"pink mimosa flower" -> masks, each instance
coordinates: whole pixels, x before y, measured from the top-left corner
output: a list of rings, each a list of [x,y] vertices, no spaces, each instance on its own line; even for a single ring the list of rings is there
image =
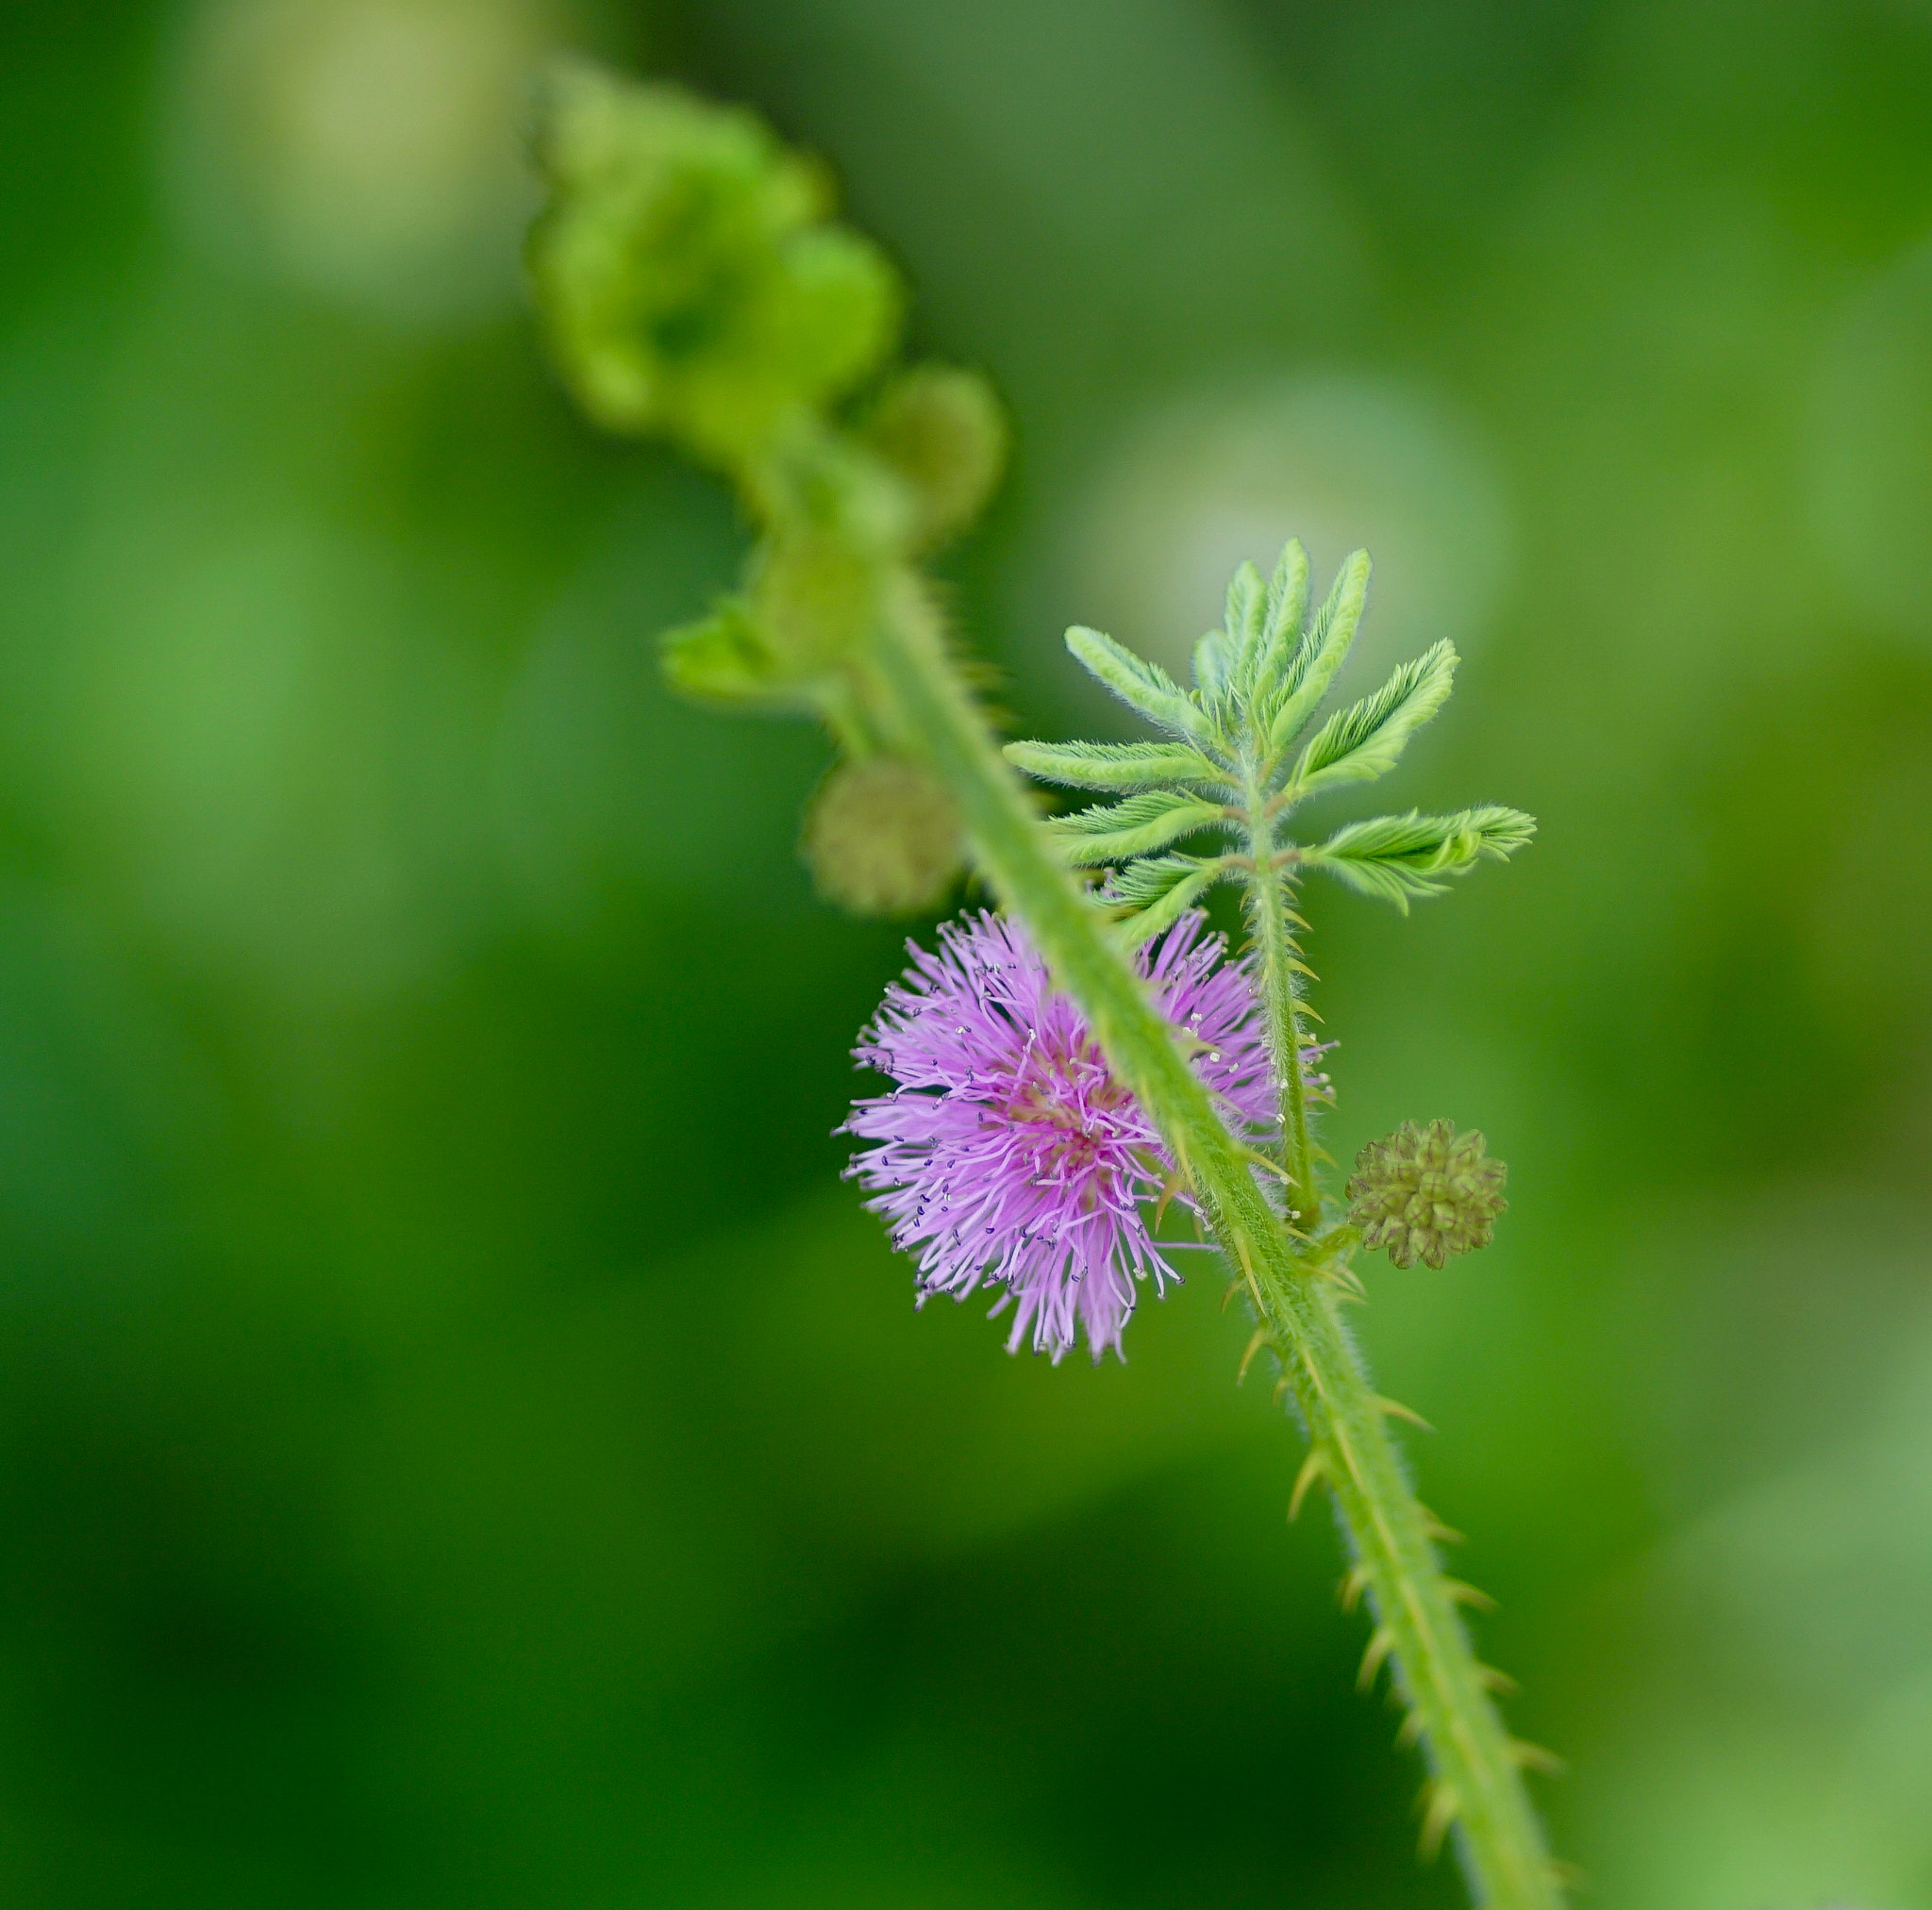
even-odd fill
[[[1147,1113],[1110,1071],[1078,1009],[1051,988],[1045,964],[1017,922],[984,913],[941,927],[938,952],[910,947],[914,964],[888,994],[855,1055],[897,1084],[891,1093],[859,1102],[844,1131],[874,1143],[847,1171],[875,1196],[868,1204],[891,1223],[894,1246],[918,1255],[920,1300],[943,1292],[962,1300],[985,1280],[1007,1288],[994,1309],[1016,1305],[1009,1351],[1025,1339],[1058,1361],[1083,1329],[1095,1359],[1120,1343],[1140,1283],[1152,1276],[1158,1293],[1176,1273],[1150,1228],[1147,1205],[1168,1181],[1173,1165]],[[1192,1064],[1238,1134],[1258,1137],[1276,1122],[1276,1095],[1256,989],[1245,968],[1224,960],[1224,945],[1197,912],[1184,917],[1137,959],[1158,1010],[1199,1042]]]

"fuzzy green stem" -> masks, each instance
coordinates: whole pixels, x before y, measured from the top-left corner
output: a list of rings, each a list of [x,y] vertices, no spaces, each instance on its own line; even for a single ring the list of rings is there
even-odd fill
[[[1293,980],[1297,954],[1287,917],[1290,890],[1274,863],[1274,829],[1262,814],[1266,791],[1257,777],[1250,777],[1246,813],[1252,818],[1250,850],[1255,870],[1246,886],[1251,929],[1262,963],[1264,1005],[1270,1045],[1279,1085],[1284,1164],[1288,1176],[1288,1204],[1303,1233],[1312,1235],[1321,1229],[1322,1210],[1309,1138],[1306,1083],[1301,1059],[1305,1040]]]
[[[1490,1910],[1557,1910],[1560,1897],[1507,1733],[1492,1705],[1429,1537],[1430,1521],[1409,1487],[1376,1399],[1342,1330],[1323,1268],[1301,1257],[1255,1180],[1250,1163],[1091,905],[1046,843],[1023,790],[945,657],[936,616],[909,584],[878,634],[874,656],[887,689],[959,804],[977,861],[1008,906],[1024,921],[1057,979],[1085,1014],[1110,1066],[1152,1115],[1229,1260],[1240,1268],[1289,1377],[1311,1440],[1312,1454],[1334,1496],[1378,1622],[1376,1650],[1387,1652],[1422,1727],[1439,1816],[1452,1814],[1474,1901]]]
[[[1519,1749],[1496,1711],[1457,1606],[1457,1586],[1441,1570],[1431,1536],[1431,1520],[1416,1499],[1386,1424],[1384,1404],[1374,1394],[1340,1320],[1334,1288],[1301,1272],[1284,1277],[1272,1263],[1256,1271],[1263,1323],[1273,1332],[1312,1442],[1313,1462],[1335,1499],[1376,1625],[1364,1670],[1386,1655],[1402,1697],[1418,1724],[1431,1776],[1424,1839],[1451,1826],[1474,1901],[1494,1910],[1556,1910],[1562,1897],[1539,1822],[1523,1784]]]

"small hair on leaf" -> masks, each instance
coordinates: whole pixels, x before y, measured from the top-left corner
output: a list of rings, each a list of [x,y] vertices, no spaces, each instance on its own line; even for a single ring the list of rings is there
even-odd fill
[[[1393,767],[1414,732],[1437,713],[1451,692],[1457,656],[1453,646],[1444,639],[1396,671],[1375,694],[1332,716],[1305,748],[1288,780],[1296,800],[1351,783],[1376,779]]]
[[[1005,756],[1014,766],[1040,780],[1074,787],[1124,793],[1176,786],[1233,789],[1232,772],[1191,748],[1180,743],[1117,743],[1078,742],[1049,744],[1034,741],[1016,741],[1005,745]]]
[[[1465,875],[1482,859],[1502,861],[1528,844],[1535,835],[1536,822],[1524,812],[1493,805],[1440,816],[1424,815],[1414,810],[1346,824],[1323,843],[1299,849],[1296,859],[1304,866],[1319,870],[1363,894],[1391,902],[1406,915],[1410,900],[1444,893],[1445,884],[1437,878]]]
[[[1211,746],[1216,740],[1216,726],[1195,699],[1157,664],[1142,659],[1103,633],[1084,626],[1072,626],[1064,638],[1069,651],[1097,681],[1152,723],[1199,746]]]
[[[1046,826],[1065,859],[1073,866],[1093,867],[1124,862],[1160,851],[1177,840],[1209,828],[1230,826],[1224,806],[1183,791],[1158,790],[1139,793],[1113,805],[1100,805],[1049,820]]]

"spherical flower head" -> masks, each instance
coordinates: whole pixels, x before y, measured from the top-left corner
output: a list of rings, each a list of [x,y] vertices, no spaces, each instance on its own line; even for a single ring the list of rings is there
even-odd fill
[[[874,1143],[847,1171],[876,1195],[868,1204],[891,1222],[894,1246],[918,1254],[920,1301],[940,1292],[962,1299],[985,1280],[1006,1288],[993,1311],[1014,1304],[1010,1352],[1026,1339],[1058,1362],[1082,1329],[1095,1359],[1120,1343],[1141,1283],[1151,1276],[1158,1292],[1176,1273],[1150,1230],[1145,1204],[1170,1184],[1174,1166],[1146,1111],[1111,1071],[1078,1008],[1052,988],[1044,962],[1018,922],[984,912],[941,927],[937,953],[910,946],[914,965],[891,988],[855,1055],[897,1084],[890,1094],[860,1101],[844,1130]],[[1276,1097],[1253,980],[1196,913],[1186,916],[1137,958],[1157,1008],[1193,1040],[1192,1065],[1238,1133],[1258,1135],[1275,1121]]]
[[[1361,1229],[1365,1245],[1373,1249],[1386,1247],[1394,1265],[1405,1270],[1420,1259],[1432,1269],[1441,1270],[1449,1257],[1491,1243],[1495,1217],[1507,1208],[1501,1191],[1507,1172],[1505,1163],[1486,1155],[1484,1136],[1475,1130],[1458,1135],[1451,1122],[1439,1119],[1420,1128],[1413,1122],[1361,1150],[1346,1189],[1352,1223]]]
[[[958,809],[942,783],[922,764],[888,756],[841,763],[821,786],[808,812],[800,849],[821,893],[833,903],[858,915],[907,915],[938,903],[960,870],[961,843]]]

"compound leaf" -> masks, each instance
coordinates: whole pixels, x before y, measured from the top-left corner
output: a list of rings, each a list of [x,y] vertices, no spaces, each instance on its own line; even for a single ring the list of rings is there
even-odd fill
[[[1351,783],[1375,779],[1393,766],[1413,732],[1432,717],[1450,694],[1457,657],[1446,639],[1399,669],[1374,695],[1333,715],[1303,750],[1287,785],[1297,798]]]
[[[1267,727],[1270,754],[1283,752],[1321,702],[1351,647],[1364,609],[1371,571],[1369,554],[1358,549],[1344,562],[1323,606],[1289,658],[1278,684],[1263,705],[1257,701],[1257,720]]]

